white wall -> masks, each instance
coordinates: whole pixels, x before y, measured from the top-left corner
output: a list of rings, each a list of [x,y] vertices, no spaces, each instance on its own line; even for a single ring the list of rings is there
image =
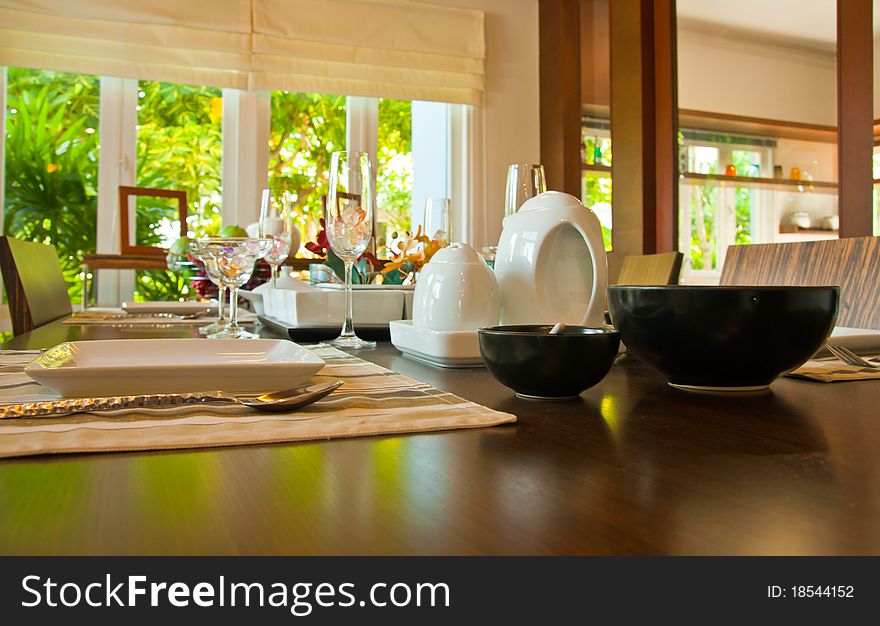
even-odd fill
[[[680,26],[678,33],[679,106],[683,108],[789,121],[836,126],[836,62],[833,53],[775,44],[771,42],[707,32]]]
[[[483,182],[477,175],[478,195],[477,208],[480,212],[474,225],[473,242],[477,247],[488,244],[496,244],[500,235],[507,164],[518,162],[539,162],[540,153],[539,99],[538,0],[424,0],[425,4],[442,5],[483,11],[485,15],[486,43],[486,89],[484,103],[477,116],[477,139],[483,138],[482,150],[477,150],[478,167],[482,166]]]

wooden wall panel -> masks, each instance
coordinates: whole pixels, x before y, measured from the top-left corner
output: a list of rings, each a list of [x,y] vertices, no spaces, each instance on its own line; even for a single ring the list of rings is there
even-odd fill
[[[539,67],[541,150],[541,160],[545,170],[548,189],[558,190],[581,197],[581,169],[580,146],[581,142],[580,65],[580,18],[578,0],[539,0]]]
[[[872,201],[873,90],[879,87],[873,85],[872,59],[873,55],[872,0],[837,0],[837,85],[839,142],[838,147],[838,201],[841,238],[871,235],[873,230]]]
[[[834,240],[777,244],[761,244],[729,246],[720,281],[720,285],[835,285],[841,288],[840,307],[837,324],[850,327],[880,329],[880,237],[860,237]]]

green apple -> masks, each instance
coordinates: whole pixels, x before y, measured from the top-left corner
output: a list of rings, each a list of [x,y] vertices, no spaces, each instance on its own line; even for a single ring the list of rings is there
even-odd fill
[[[190,245],[192,240],[188,237],[180,237],[169,249],[169,253],[176,255],[185,256],[188,254]]]
[[[225,226],[220,230],[219,235],[221,237],[231,238],[236,237],[248,237],[247,231],[243,228],[239,226],[235,225],[228,225],[230,226]]]

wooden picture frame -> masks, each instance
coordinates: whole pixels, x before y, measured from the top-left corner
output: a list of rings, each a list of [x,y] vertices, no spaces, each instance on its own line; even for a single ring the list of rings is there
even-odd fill
[[[180,224],[180,237],[186,236],[187,230],[186,220],[188,213],[186,191],[127,186],[120,185],[119,190],[120,242],[120,250],[122,255],[137,255],[163,257],[167,254],[167,250],[156,246],[142,246],[130,243],[130,215],[129,198],[141,196],[160,197],[176,199],[178,203],[178,212]]]

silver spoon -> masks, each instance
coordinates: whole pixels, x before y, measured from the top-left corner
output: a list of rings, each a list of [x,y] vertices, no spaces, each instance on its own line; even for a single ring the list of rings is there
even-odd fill
[[[222,402],[238,404],[263,412],[288,412],[301,408],[325,397],[344,383],[340,380],[302,386],[281,391],[263,394],[225,394],[221,392],[176,394],[163,394],[67,399],[6,405],[0,406],[0,419],[31,417],[43,417],[113,410],[149,408],[162,408],[171,406]]]

